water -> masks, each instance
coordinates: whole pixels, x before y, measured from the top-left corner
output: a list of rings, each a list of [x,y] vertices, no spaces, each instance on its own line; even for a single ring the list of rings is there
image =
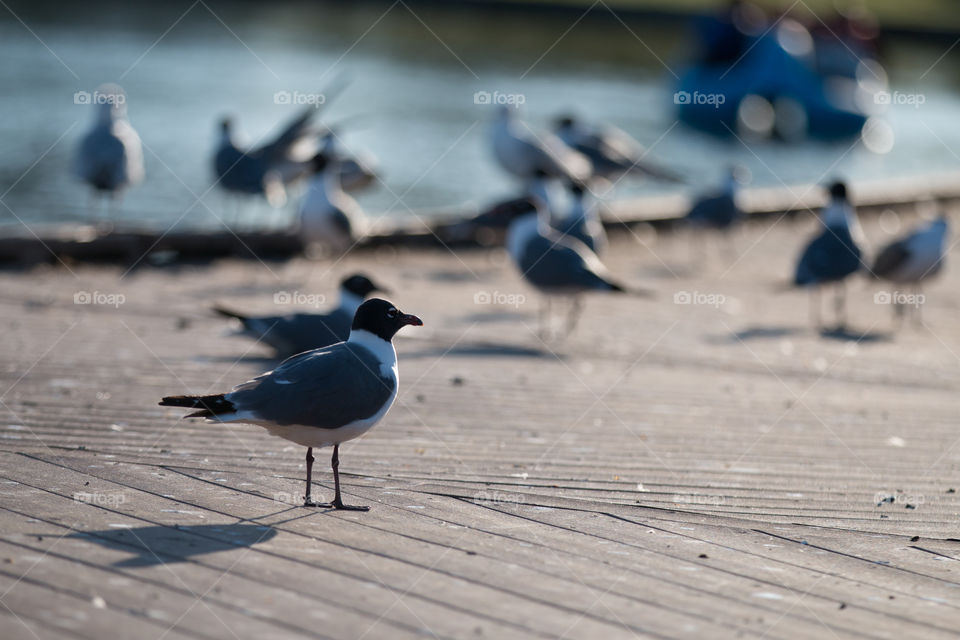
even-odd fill
[[[692,190],[716,183],[729,161],[749,166],[758,185],[820,181],[839,174],[853,179],[926,174],[959,168],[960,130],[954,124],[960,101],[956,88],[956,52],[936,62],[948,45],[897,40],[886,43],[892,90],[924,95],[922,106],[894,105],[885,116],[897,136],[892,152],[881,156],[850,143],[758,144],[748,148],[738,142],[716,140],[676,124],[672,111],[673,71],[679,75],[686,32],[674,26],[630,19],[628,28],[599,9],[571,28],[577,15],[421,6],[357,3],[128,4],[122,5],[23,3],[9,5],[27,26],[8,13],[0,17],[0,115],[0,194],[10,211],[0,206],[0,221],[14,225],[83,220],[88,214],[88,191],[69,174],[73,149],[93,118],[91,106],[74,104],[74,93],[114,80],[126,88],[130,118],[144,142],[146,182],[128,192],[119,211],[126,218],[157,227],[215,227],[228,206],[212,183],[210,156],[215,140],[215,123],[223,114],[233,114],[247,142],[265,136],[297,109],[273,102],[276,91],[315,93],[343,72],[354,81],[324,114],[333,120],[359,115],[343,137],[348,146],[371,151],[380,158],[385,184],[360,195],[360,203],[374,215],[400,215],[486,203],[515,189],[492,162],[486,138],[491,108],[474,104],[476,91],[523,94],[526,119],[541,127],[560,111],[572,111],[617,124],[653,148],[656,158],[689,174]],[[258,224],[283,225],[291,218],[293,204],[279,211],[255,203],[243,213]],[[676,186],[630,185],[617,189],[621,196]]]

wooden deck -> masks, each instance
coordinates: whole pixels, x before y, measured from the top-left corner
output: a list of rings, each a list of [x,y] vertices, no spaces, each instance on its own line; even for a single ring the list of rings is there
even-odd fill
[[[0,398],[0,637],[9,640],[40,638],[682,638],[956,638],[960,606],[960,431],[956,428],[960,375],[960,276],[954,268],[926,292],[925,324],[891,334],[891,309],[873,299],[885,286],[862,281],[852,284],[849,332],[823,336],[809,329],[806,293],[776,293],[813,221],[785,220],[753,222],[735,239],[742,258],[737,261],[710,245],[707,266],[691,267],[686,236],[618,236],[608,263],[627,280],[659,290],[656,301],[594,296],[575,335],[546,344],[537,337],[537,302],[499,252],[380,248],[331,263],[223,261],[207,266],[146,267],[129,274],[114,266],[45,267],[2,276]],[[261,347],[223,334],[225,324],[206,310],[212,300],[273,313],[275,293],[329,294],[337,276],[362,268],[395,289],[394,302],[428,323],[398,337],[402,392],[386,422],[342,451],[345,490],[351,501],[374,505],[370,513],[338,513],[295,506],[303,487],[303,450],[251,426],[219,427],[179,419],[183,412],[155,405],[163,394],[222,390],[272,366]],[[889,216],[866,221],[874,246],[886,239]],[[330,492],[328,465],[317,465],[318,493]],[[481,304],[484,292],[501,302],[522,293],[520,304]],[[73,303],[85,291],[94,304]]]

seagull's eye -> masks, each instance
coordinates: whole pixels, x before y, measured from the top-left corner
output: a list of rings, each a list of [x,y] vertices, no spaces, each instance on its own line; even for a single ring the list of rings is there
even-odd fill
[[[390,308],[392,309],[388,310],[387,315],[390,318],[394,318],[397,316],[398,312],[396,308]]]

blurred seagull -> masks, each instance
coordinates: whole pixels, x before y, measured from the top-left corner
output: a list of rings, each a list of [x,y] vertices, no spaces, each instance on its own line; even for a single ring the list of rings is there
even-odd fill
[[[596,254],[579,239],[565,236],[549,224],[547,185],[542,175],[531,184],[534,207],[533,211],[523,212],[513,218],[507,230],[506,247],[522,277],[546,296],[547,304],[541,315],[541,333],[546,334],[550,297],[560,297],[570,299],[572,304],[567,317],[566,336],[574,330],[582,310],[581,294],[593,291],[628,292],[625,288],[614,280]]]
[[[734,166],[729,171],[726,181],[721,191],[700,196],[694,203],[685,218],[691,225],[703,228],[709,228],[727,231],[742,219],[743,212],[737,202],[737,196],[740,186],[749,180],[749,173],[744,167]]]
[[[306,174],[310,163],[298,158],[293,153],[294,147],[314,137],[309,123],[318,110],[311,105],[295,117],[273,141],[253,149],[240,149],[234,141],[232,119],[224,118],[220,124],[220,141],[213,158],[215,174],[219,185],[229,192],[252,195],[265,195],[269,203],[276,208],[287,202],[285,186]]]
[[[571,201],[567,213],[559,220],[552,216],[552,226],[564,236],[574,238],[582,242],[592,251],[598,255],[602,254],[606,249],[608,242],[606,234],[598,212],[598,206],[592,195],[583,187],[579,185],[570,185]]]
[[[357,309],[368,296],[375,292],[389,293],[389,291],[362,274],[355,274],[343,279],[340,284],[338,306],[327,314],[297,313],[280,316],[250,316],[217,306],[213,310],[221,315],[238,320],[243,328],[237,335],[242,335],[261,341],[274,349],[278,357],[286,357],[313,349],[321,348],[344,340],[348,337],[352,321]]]
[[[330,158],[335,158],[338,164],[340,184],[345,191],[358,191],[372,184],[375,179],[379,179],[377,168],[377,160],[373,155],[366,153],[349,153],[341,149],[342,145],[338,142],[336,132],[331,128],[324,135],[322,139],[321,153]]]
[[[835,309],[839,330],[844,327],[846,319],[846,298],[845,279],[861,268],[861,250],[854,237],[852,228],[855,223],[855,213],[847,197],[846,185],[841,182],[834,182],[829,189],[831,200],[821,213],[820,220],[824,228],[805,248],[796,267],[794,282],[796,286],[811,287],[816,295],[811,301],[811,310],[815,326],[820,326],[820,310],[819,287],[832,283],[835,287]]]
[[[914,295],[914,307],[919,315],[922,283],[939,273],[942,269],[945,258],[945,243],[948,230],[948,221],[945,215],[942,216],[910,234],[886,246],[877,256],[870,271],[872,276],[894,283],[910,285]],[[891,299],[897,319],[902,319],[906,306],[903,299]]]
[[[593,177],[615,180],[627,174],[647,176],[659,180],[678,183],[685,181],[680,175],[645,158],[648,152],[638,141],[625,132],[611,125],[594,125],[583,122],[569,114],[556,119],[554,130],[557,136],[569,147],[587,157],[591,163]]]
[[[367,225],[366,217],[361,207],[350,195],[343,191],[340,182],[340,165],[338,160],[319,152],[311,161],[311,169],[312,175],[306,192],[301,202],[299,212],[299,235],[308,251],[318,247],[323,252],[343,253],[348,250],[366,233]]]
[[[532,179],[537,172],[572,183],[584,184],[590,177],[592,170],[590,160],[581,153],[570,148],[551,132],[534,132],[517,116],[515,107],[505,105],[500,108],[492,129],[491,139],[495,158],[507,172],[522,180]]]
[[[324,348],[306,352],[285,361],[276,368],[234,388],[228,393],[200,396],[173,396],[163,398],[159,405],[198,409],[185,417],[206,418],[207,422],[239,422],[255,424],[266,428],[269,433],[306,447],[306,487],[303,506],[323,506],[337,509],[366,511],[370,507],[345,505],[342,500],[339,475],[339,445],[364,434],[384,417],[397,397],[399,383],[396,351],[392,343],[393,336],[406,325],[422,326],[422,321],[415,316],[402,313],[391,303],[380,299],[371,299],[361,305],[355,314],[348,340]],[[324,504],[313,502],[311,494],[312,482],[313,448],[331,446],[335,496],[332,502]]]
[[[126,94],[120,86],[106,83],[96,90],[92,98],[95,111],[95,124],[81,141],[74,159],[74,173],[93,187],[95,194],[118,196],[126,187],[139,183],[144,177],[143,157],[140,138],[126,118]]]

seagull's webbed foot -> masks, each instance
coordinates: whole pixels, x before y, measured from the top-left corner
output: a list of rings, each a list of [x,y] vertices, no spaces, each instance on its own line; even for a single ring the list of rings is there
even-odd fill
[[[335,509],[339,510],[354,511],[369,511],[370,507],[368,506],[347,505],[342,502],[339,498],[336,498],[331,504],[330,506]]]

